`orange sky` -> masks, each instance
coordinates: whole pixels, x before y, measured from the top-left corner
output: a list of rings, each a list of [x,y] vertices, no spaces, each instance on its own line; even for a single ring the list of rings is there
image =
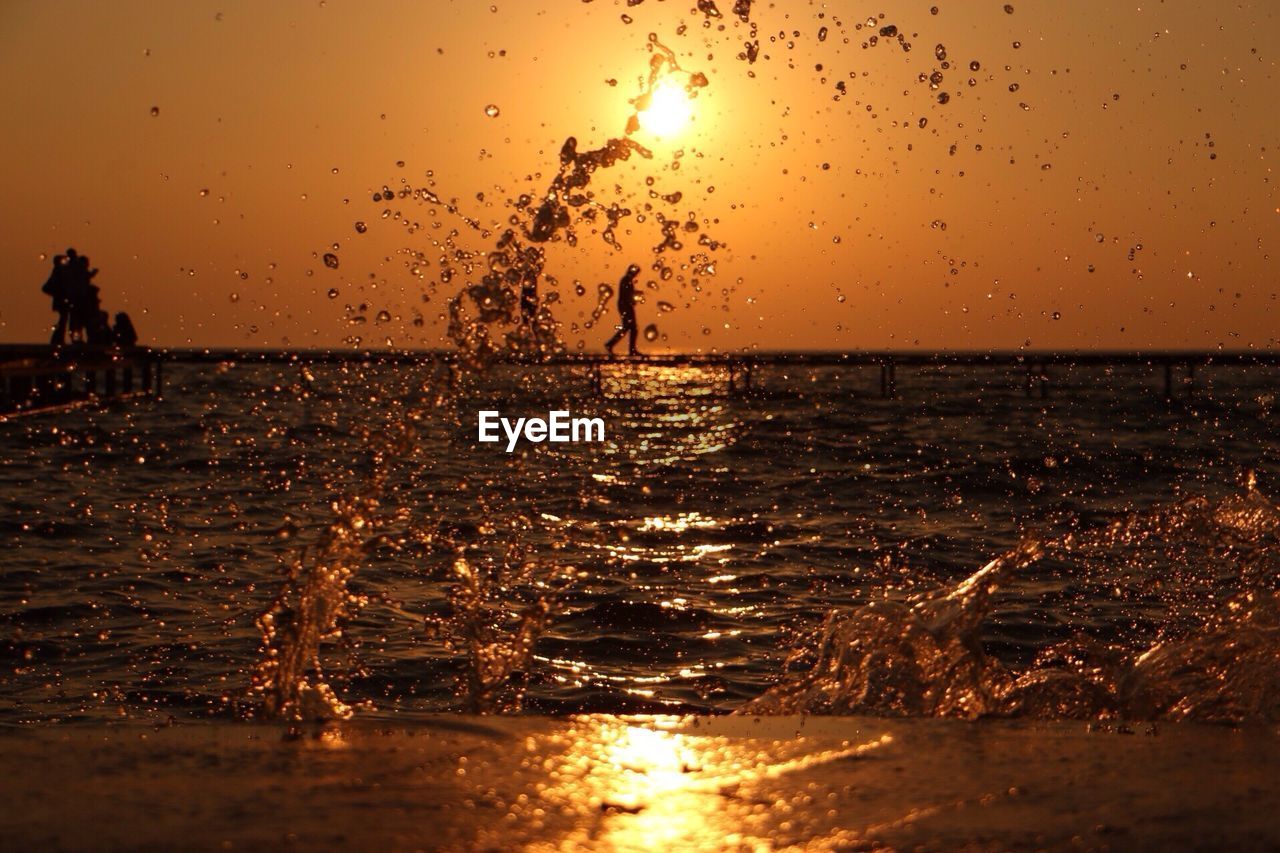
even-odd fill
[[[752,15],[762,47],[756,64],[738,59],[750,31],[721,0],[724,18],[707,20],[691,0],[511,2],[291,2],[9,2],[0,6],[0,97],[3,103],[0,341],[41,341],[54,317],[41,286],[52,254],[73,246],[92,256],[107,309],[130,311],[144,339],[164,345],[333,346],[358,335],[364,346],[441,346],[443,301],[460,285],[410,277],[402,249],[425,251],[456,223],[445,212],[371,201],[383,184],[424,186],[431,169],[437,192],[486,225],[507,219],[506,198],[546,190],[567,135],[592,148],[621,134],[648,62],[650,31],[711,82],[697,100],[693,130],[666,141],[635,135],[656,157],[597,174],[593,188],[640,208],[649,176],[660,193],[684,193],[672,210],[727,244],[699,293],[674,281],[646,289],[639,322],[659,324],[662,348],[1275,347],[1280,323],[1274,255],[1280,235],[1280,203],[1270,166],[1280,139],[1275,110],[1280,24],[1273,4],[1050,2],[953,2],[882,4],[876,27],[831,13],[838,4],[757,0]],[[560,281],[558,312],[568,344],[598,348],[607,328],[584,329],[599,282],[615,282],[630,260],[646,261],[656,240],[652,219],[627,225],[620,253],[585,235],[577,247],[551,246],[547,271]],[[946,106],[918,78],[939,69],[936,44],[947,49]],[[888,23],[903,32],[913,48],[863,42]],[[425,226],[412,235],[383,209],[418,220]],[[328,270],[318,257],[337,243],[341,267]],[[676,307],[659,317],[657,299]]]

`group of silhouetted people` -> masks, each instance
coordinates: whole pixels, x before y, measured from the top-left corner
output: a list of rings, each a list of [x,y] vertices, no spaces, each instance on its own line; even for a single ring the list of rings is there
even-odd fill
[[[52,298],[52,306],[58,317],[50,342],[51,346],[60,347],[69,342],[95,346],[113,346],[131,347],[137,345],[138,335],[127,313],[117,313],[113,327],[107,312],[101,308],[100,288],[92,282],[99,270],[90,267],[88,258],[70,247],[65,254],[54,256],[52,272],[41,290]]]

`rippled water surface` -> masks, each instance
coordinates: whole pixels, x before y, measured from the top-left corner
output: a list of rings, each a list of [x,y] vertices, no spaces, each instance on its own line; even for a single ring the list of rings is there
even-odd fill
[[[722,370],[621,365],[605,368],[603,400],[580,371],[494,369],[447,393],[443,372],[429,366],[171,365],[165,399],[0,423],[3,563],[0,579],[0,721],[9,722],[263,714],[264,707],[309,715],[312,701],[348,712],[401,716],[448,709],[549,711],[772,710],[971,715],[1021,713],[1239,718],[1276,711],[1275,527],[1269,475],[1278,464],[1272,368],[1214,368],[1198,376],[1194,395],[1168,405],[1151,370],[1063,370],[1046,400],[1023,396],[1021,373],[993,369],[899,370],[899,399],[881,400],[873,369],[772,368],[757,375],[753,394],[728,396]],[[480,408],[525,416],[563,407],[607,420],[605,444],[524,446],[513,455],[474,440]],[[1230,695],[1200,696],[1210,682],[1231,685]],[[962,583],[994,560],[995,573]]]

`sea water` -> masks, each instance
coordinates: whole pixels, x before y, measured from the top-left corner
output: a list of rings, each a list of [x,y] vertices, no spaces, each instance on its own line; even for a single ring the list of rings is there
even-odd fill
[[[1274,367],[1210,368],[1169,404],[1153,369],[1093,367],[1059,371],[1047,399],[1025,397],[1019,370],[992,368],[900,369],[897,399],[881,399],[874,369],[774,367],[758,371],[752,392],[729,395],[723,370],[621,364],[604,367],[599,394],[582,369],[497,367],[468,376],[460,392],[432,365],[233,364],[171,365],[164,399],[0,422],[3,566],[0,576],[0,720],[7,724],[84,720],[357,715],[403,719],[441,710],[567,712],[814,712],[894,715],[1277,719],[1277,590]],[[606,421],[606,442],[521,444],[512,454],[476,440],[479,410],[532,415],[561,407]]]

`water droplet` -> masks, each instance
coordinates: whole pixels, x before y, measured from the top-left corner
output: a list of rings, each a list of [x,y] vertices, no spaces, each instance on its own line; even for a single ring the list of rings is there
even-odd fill
[[[154,117],[158,116],[160,112],[160,108],[157,106],[152,106],[150,110],[150,115]]]
[[[364,234],[367,230],[367,224],[363,221],[357,221],[354,225],[355,230],[359,233]]]
[[[485,115],[491,118],[497,118],[500,114],[500,110],[498,106],[494,104],[490,104],[485,107]]]
[[[334,299],[338,297],[340,291],[336,288],[330,288],[327,294],[330,299]]]
[[[323,261],[326,267],[333,269],[338,269],[340,264],[338,256],[331,252],[323,254]]]
[[[644,336],[646,341],[653,342],[658,338],[659,334],[657,326],[654,324],[648,324],[644,330]]]

